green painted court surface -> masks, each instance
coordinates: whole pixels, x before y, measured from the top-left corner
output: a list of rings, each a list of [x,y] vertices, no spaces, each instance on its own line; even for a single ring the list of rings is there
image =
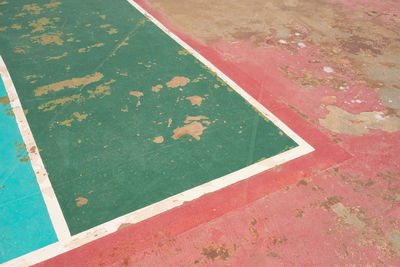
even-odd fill
[[[194,187],[233,172],[297,146],[293,141],[271,122],[267,120],[238,94],[125,0],[106,1],[92,0],[79,1],[75,0],[58,2],[18,0],[1,5],[0,52],[7,66],[14,83],[45,166],[71,233],[76,234]]]

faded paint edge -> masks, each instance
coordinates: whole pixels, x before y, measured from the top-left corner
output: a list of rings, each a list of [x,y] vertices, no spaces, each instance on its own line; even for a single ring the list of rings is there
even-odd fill
[[[42,160],[32,133],[29,126],[16,90],[12,81],[11,77],[1,56],[0,57],[0,74],[3,80],[10,102],[10,104],[15,115],[16,121],[26,147],[35,176],[39,186],[57,237],[59,241],[68,240],[71,236],[66,222],[57,199],[54,192]]]
[[[81,246],[117,231],[122,224],[135,224],[154,216],[172,209],[181,205],[186,202],[194,200],[206,194],[211,193],[238,182],[246,179],[259,173],[309,153],[313,150],[311,149],[307,150],[300,146],[259,162],[242,169],[206,183],[183,192],[143,208],[122,216],[115,219],[73,236],[69,241],[61,241],[12,260],[7,263],[11,266],[26,266],[35,264],[44,261]]]

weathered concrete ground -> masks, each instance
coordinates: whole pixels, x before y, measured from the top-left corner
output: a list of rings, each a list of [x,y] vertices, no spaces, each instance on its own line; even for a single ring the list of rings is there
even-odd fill
[[[343,0],[247,0],[194,1],[149,0],[148,4],[180,31],[218,52],[227,61],[233,63],[244,72],[260,82],[266,92],[298,113],[354,157],[350,160],[307,177],[294,184],[250,204],[177,236],[169,236],[164,233],[154,233],[155,245],[145,250],[131,251],[130,256],[116,261],[113,265],[152,266],[226,266],[333,265],[377,265],[400,266],[400,7],[399,1]]]

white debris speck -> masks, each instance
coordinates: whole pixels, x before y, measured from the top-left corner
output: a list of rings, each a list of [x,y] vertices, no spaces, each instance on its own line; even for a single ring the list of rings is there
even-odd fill
[[[323,69],[325,72],[330,73],[334,72],[334,71],[331,67],[327,66],[324,66]]]
[[[362,103],[362,101],[358,99],[354,101],[357,103]]]
[[[285,40],[280,39],[278,42],[282,44],[287,44],[287,41]]]
[[[388,99],[388,102],[391,103],[393,102],[392,99]]]
[[[384,118],[383,113],[381,112],[377,114],[376,113],[375,118],[379,120],[383,120]]]
[[[306,46],[303,42],[299,42],[298,45],[298,46],[302,48],[306,47]]]
[[[300,36],[300,33],[296,32],[295,35],[296,36]]]

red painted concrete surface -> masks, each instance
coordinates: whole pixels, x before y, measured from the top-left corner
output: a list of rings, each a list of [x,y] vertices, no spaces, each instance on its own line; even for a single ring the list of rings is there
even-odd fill
[[[288,22],[298,35],[292,34],[283,38],[273,32],[262,39],[263,45],[255,46],[256,36],[234,40],[219,39],[208,42],[197,38],[190,32],[184,32],[173,20],[174,15],[152,7],[154,1],[146,2],[136,1],[170,29],[202,54],[269,109],[298,134],[316,148],[315,152],[270,171],[206,196],[143,222],[125,228],[111,235],[43,263],[38,266],[247,266],[376,265],[400,266],[400,134],[396,119],[400,118],[399,109],[386,103],[379,94],[385,84],[394,79],[382,72],[382,80],[371,82],[354,60],[342,56],[354,54],[367,59],[387,55],[384,44],[370,40],[344,46],[337,37],[335,42],[313,42],[313,29],[295,20]],[[358,25],[362,22],[379,24],[393,32],[393,37],[399,44],[400,1],[338,1],[330,0],[319,2],[341,11],[340,24]],[[375,120],[374,116],[389,120],[387,124]],[[356,25],[349,34],[350,38],[358,33]],[[296,7],[299,1],[282,1]],[[398,69],[400,62],[387,65]],[[395,48],[393,54],[400,51]]]

